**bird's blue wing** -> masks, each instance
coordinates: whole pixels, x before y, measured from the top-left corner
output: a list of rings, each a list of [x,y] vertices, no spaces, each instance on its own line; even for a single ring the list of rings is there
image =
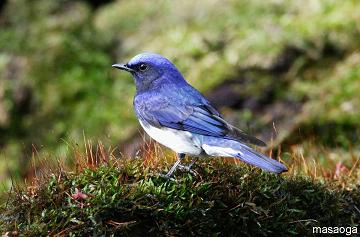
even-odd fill
[[[206,109],[203,105],[193,105],[194,106],[168,107],[162,110],[152,111],[152,118],[156,118],[159,124],[163,126],[175,129],[187,131],[204,135],[219,137],[223,137],[226,132],[224,128],[224,124],[211,115]]]
[[[196,101],[192,103],[185,100],[177,101],[154,95],[152,97],[139,99],[134,101],[135,109],[137,114],[140,119],[145,121],[153,126],[160,127],[166,127],[190,132],[198,134],[241,141],[242,142],[250,143],[261,146],[267,145],[265,143],[258,139],[249,135],[229,124],[221,118],[220,114],[205,100]]]

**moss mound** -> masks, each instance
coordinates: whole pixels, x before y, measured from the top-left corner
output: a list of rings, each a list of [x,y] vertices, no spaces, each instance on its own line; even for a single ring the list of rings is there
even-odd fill
[[[197,175],[193,176],[188,173],[177,172],[176,180],[167,180],[144,169],[142,163],[136,160],[128,160],[119,165],[102,165],[94,170],[88,168],[76,173],[61,172],[49,176],[36,186],[14,192],[8,202],[2,206],[3,213],[0,217],[0,229],[2,233],[9,231],[13,233],[20,233],[26,236],[63,235],[114,235],[137,236],[149,235],[174,236],[270,236],[311,235],[313,226],[356,226],[360,219],[356,209],[360,202],[360,191],[358,187],[348,191],[300,177],[278,176],[247,167],[216,161],[198,164],[195,168]]]

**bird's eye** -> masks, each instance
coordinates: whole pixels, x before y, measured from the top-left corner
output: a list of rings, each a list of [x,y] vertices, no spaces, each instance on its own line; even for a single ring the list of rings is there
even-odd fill
[[[143,63],[139,65],[139,70],[142,71],[146,71],[148,69],[148,65],[147,65]]]

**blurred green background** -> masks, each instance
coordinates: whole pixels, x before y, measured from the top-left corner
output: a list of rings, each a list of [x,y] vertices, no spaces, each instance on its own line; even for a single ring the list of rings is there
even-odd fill
[[[67,0],[7,0],[0,3],[0,182],[2,188],[8,188],[12,181],[32,177],[32,157],[50,160],[59,160],[72,165],[72,146],[82,142],[86,138],[116,147],[125,154],[132,155],[138,146],[140,130],[132,109],[132,100],[135,89],[130,75],[112,69],[111,64],[118,62],[125,62],[138,53],[148,51],[160,53],[174,62],[190,83],[203,92],[230,122],[259,136],[276,147],[282,146],[282,158],[290,163],[293,156],[299,153],[307,159],[313,159],[327,167],[340,161],[346,165],[359,155],[360,79],[360,2],[356,0],[315,0],[293,1],[280,0],[178,1],[102,0],[73,1]]]

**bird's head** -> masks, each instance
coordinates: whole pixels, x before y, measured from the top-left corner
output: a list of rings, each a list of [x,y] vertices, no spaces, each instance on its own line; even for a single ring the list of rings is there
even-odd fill
[[[131,73],[135,81],[137,90],[141,91],[152,88],[158,86],[162,84],[171,83],[176,83],[180,84],[186,82],[178,70],[169,60],[162,56],[158,54],[152,53],[141,53],[132,58],[128,63],[124,64],[117,64],[111,65],[118,69],[126,71]]]

